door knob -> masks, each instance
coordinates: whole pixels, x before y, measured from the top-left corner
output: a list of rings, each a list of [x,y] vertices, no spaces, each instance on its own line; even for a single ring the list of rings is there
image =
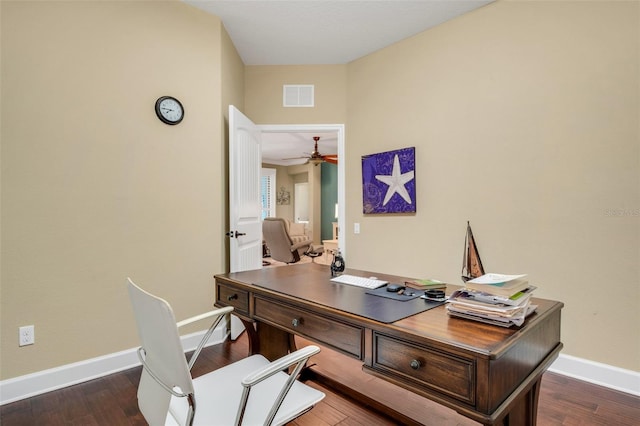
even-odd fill
[[[237,231],[230,231],[225,234],[225,235],[231,238],[237,238],[237,237],[246,235],[246,233],[241,233]]]

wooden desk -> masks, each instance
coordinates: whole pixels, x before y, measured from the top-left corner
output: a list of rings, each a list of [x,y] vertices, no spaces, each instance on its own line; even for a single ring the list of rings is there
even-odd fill
[[[233,306],[235,314],[244,322],[248,332],[250,352],[260,353],[273,360],[295,347],[293,335],[298,335],[362,361],[364,371],[444,405],[471,419],[487,425],[535,425],[541,375],[557,357],[562,347],[560,340],[560,316],[563,303],[535,298],[538,309],[521,328],[507,329],[462,319],[450,318],[442,306],[387,324],[366,318],[336,307],[364,303],[364,298],[373,296],[364,294],[365,289],[329,282],[330,275],[328,266],[310,263],[290,266],[216,275],[216,306]],[[348,269],[346,273],[363,276],[374,276],[396,282],[404,278]]]

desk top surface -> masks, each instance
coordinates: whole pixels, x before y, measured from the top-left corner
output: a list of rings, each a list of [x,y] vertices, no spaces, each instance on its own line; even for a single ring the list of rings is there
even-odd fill
[[[417,308],[415,313],[389,324],[385,324],[358,313],[372,309],[390,309],[385,307],[401,304],[413,304],[417,307],[426,304],[422,298],[401,302],[365,294],[366,289],[354,286],[332,283],[328,266],[311,263],[216,275],[216,277],[230,280],[242,285],[254,286],[259,289],[301,302],[329,313],[340,315],[365,324],[369,327],[408,333],[415,337],[423,338],[490,356],[497,356],[509,346],[510,342],[532,329],[544,318],[561,309],[563,303],[539,298],[532,299],[538,307],[535,313],[530,316],[522,327],[504,328],[473,321],[449,317],[443,305],[427,310]],[[392,282],[404,282],[405,278],[381,273],[347,269],[345,273],[366,277],[372,276]],[[448,285],[446,292],[449,294],[460,286]]]

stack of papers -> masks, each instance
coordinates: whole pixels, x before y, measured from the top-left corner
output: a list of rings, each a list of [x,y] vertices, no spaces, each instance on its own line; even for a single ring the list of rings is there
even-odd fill
[[[504,327],[521,326],[527,316],[534,312],[537,306],[530,303],[531,296],[536,287],[529,284],[524,275],[487,274],[466,283],[466,287],[453,293],[448,300],[447,311],[449,315],[483,322]]]
[[[510,297],[518,292],[526,289],[529,285],[526,275],[510,275],[490,273],[469,281],[465,284],[468,289],[492,294],[500,296],[505,296]]]

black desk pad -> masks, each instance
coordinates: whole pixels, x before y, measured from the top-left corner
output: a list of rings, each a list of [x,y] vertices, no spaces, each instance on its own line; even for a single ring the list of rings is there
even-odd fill
[[[384,323],[392,323],[399,320],[428,310],[440,306],[446,302],[435,302],[422,299],[418,297],[407,301],[401,301],[377,296],[370,294],[365,294],[365,299],[376,299],[376,303],[369,303],[360,310],[351,310],[352,313]],[[383,303],[378,303],[379,300]]]
[[[425,300],[418,297],[411,300],[400,301],[365,293],[370,289],[330,281],[330,270],[323,265],[313,264],[303,264],[301,265],[289,265],[288,276],[277,279],[265,279],[265,269],[240,273],[251,280],[254,285],[275,291],[329,307],[384,323],[392,323],[399,320],[428,310],[439,306],[445,303]],[[326,280],[309,280],[308,272],[310,267],[326,269],[327,276]]]

